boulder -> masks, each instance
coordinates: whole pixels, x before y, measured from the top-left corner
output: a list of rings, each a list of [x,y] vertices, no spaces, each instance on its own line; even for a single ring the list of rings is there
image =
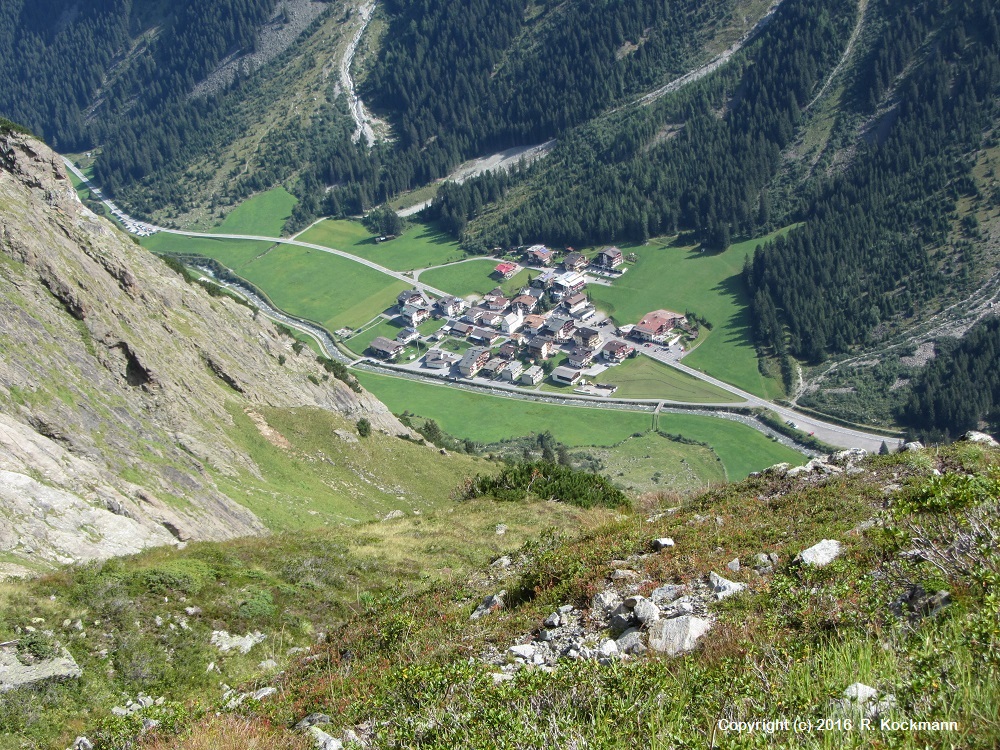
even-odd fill
[[[902,448],[903,452],[913,452],[923,450],[924,447],[923,444],[918,441],[912,441],[904,444]]]
[[[765,575],[773,573],[774,568],[777,564],[778,560],[778,556],[773,553],[757,553],[754,558],[754,569],[758,574]]]
[[[843,694],[845,698],[856,702],[865,703],[875,698],[878,694],[878,690],[863,683],[857,682],[849,686],[845,689]]]
[[[665,549],[674,547],[676,542],[671,538],[666,537],[653,540],[652,544],[654,551],[661,551]]]
[[[652,600],[641,598],[635,605],[633,609],[633,613],[636,620],[643,626],[650,626],[660,618],[660,612],[658,607]]]
[[[733,595],[741,592],[746,589],[746,584],[731,581],[724,578],[712,571],[709,575],[709,582],[713,592],[717,600],[721,600]]]
[[[669,585],[669,584],[657,588],[652,591],[649,598],[656,604],[663,604],[671,602],[683,593],[685,587],[680,585]]]
[[[942,590],[930,595],[920,585],[913,585],[909,590],[890,605],[890,609],[896,616],[901,618],[905,616],[914,621],[936,614],[942,609],[952,603],[950,591]]]
[[[896,706],[896,700],[894,695],[890,694],[883,695],[880,699],[878,690],[863,683],[857,682],[847,687],[843,693],[843,699],[835,702],[840,711],[846,713],[861,713],[870,718],[886,713]]]
[[[506,591],[501,591],[496,594],[487,596],[477,607],[470,616],[470,620],[476,620],[502,607],[504,603],[503,601]]]
[[[48,680],[61,680],[78,678],[82,675],[82,671],[69,652],[60,646],[56,647],[54,657],[46,659],[38,659],[29,664],[24,664],[18,657],[16,644],[0,646],[0,693],[24,686]]]
[[[547,628],[555,628],[560,626],[561,622],[561,615],[557,612],[555,612],[546,617],[542,624]]]
[[[252,647],[260,643],[266,639],[266,635],[258,631],[251,633],[248,632],[245,636],[235,636],[231,635],[226,631],[213,631],[210,638],[210,642],[223,652],[228,652],[232,650],[237,650],[242,654],[246,654],[250,651]]]
[[[641,631],[637,628],[630,628],[620,635],[616,640],[618,648],[621,653],[632,654],[639,654],[644,653],[647,649],[642,640]]]
[[[727,568],[732,572],[737,574],[740,570],[740,562],[738,557],[727,563]]]
[[[609,661],[618,658],[620,655],[619,648],[616,642],[611,639],[607,639],[600,644],[596,651],[597,658],[602,661]]]
[[[262,700],[278,692],[277,689],[269,686],[257,690],[250,695],[251,698],[258,701]]]
[[[839,542],[835,540],[825,539],[815,545],[801,552],[799,558],[804,564],[816,567],[822,567],[827,565],[841,555],[841,546]]]
[[[668,620],[658,620],[649,631],[648,645],[650,649],[673,656],[694,649],[698,640],[710,630],[712,625],[710,621],[691,615],[686,615]]]
[[[78,736],[75,740],[72,746],[72,750],[93,750],[94,746],[92,742],[85,736]]]
[[[307,731],[312,738],[315,746],[318,750],[342,750],[343,744],[340,740],[333,737],[322,730],[315,726],[310,726]]]
[[[995,448],[1000,447],[1000,443],[988,434],[977,431],[969,431],[961,438],[965,441],[981,444],[987,447]]]
[[[536,647],[532,644],[517,644],[509,648],[509,651],[517,657],[527,660],[531,660],[534,656],[536,652]]]
[[[317,712],[308,715],[295,725],[295,729],[300,730],[304,730],[312,726],[320,724],[329,724],[331,720],[330,716],[326,714]]]
[[[601,618],[606,618],[620,606],[622,602],[620,597],[613,589],[608,589],[597,594],[592,598],[591,605],[592,612],[597,616]]]
[[[639,575],[636,571],[629,569],[615,569],[610,575],[610,579],[613,581],[629,581],[638,579]]]

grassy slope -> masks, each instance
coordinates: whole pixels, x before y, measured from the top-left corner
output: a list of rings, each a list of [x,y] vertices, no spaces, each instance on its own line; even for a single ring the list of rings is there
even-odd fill
[[[302,241],[338,249],[375,262],[392,270],[405,271],[448,263],[466,257],[458,244],[447,235],[430,225],[416,224],[409,226],[403,234],[392,240],[376,244],[373,235],[358,222],[353,221],[328,219],[311,228],[297,238]]]
[[[225,217],[224,221],[213,230],[221,233],[281,237],[284,224],[291,214],[297,200],[281,186],[255,196],[241,203]]]
[[[652,415],[647,413],[590,409],[496,397],[402,379],[359,372],[358,376],[363,385],[397,413],[408,410],[421,416],[435,418],[445,431],[458,437],[483,442],[494,442],[535,432],[551,431],[557,439],[571,446],[611,446],[634,434],[648,432],[652,426]],[[659,430],[709,444],[721,460],[729,479],[742,478],[750,472],[784,461],[802,463],[802,455],[770,440],[751,428],[727,420],[683,414],[661,414],[658,418]]]
[[[611,517],[604,511],[587,511],[552,503],[498,505],[488,502],[473,502],[395,521],[307,531],[221,543],[193,543],[183,550],[160,548],[136,556],[52,574],[35,582],[0,582],[0,642],[18,637],[17,628],[40,616],[85,670],[82,678],[42,689],[7,692],[0,702],[0,748],[65,748],[80,734],[97,741],[100,729],[127,726],[127,722],[112,720],[109,709],[142,692],[168,699],[168,706],[155,710],[161,719],[192,699],[213,714],[224,705],[222,682],[236,685],[257,680],[268,684],[275,676],[256,665],[271,657],[286,665],[291,659],[286,649],[315,645],[318,633],[364,613],[379,596],[392,596],[439,581],[464,578],[505,552],[513,551],[545,527],[576,531]],[[223,655],[209,643],[210,631],[218,628],[239,634],[260,628],[269,637],[244,657],[235,652]],[[240,604],[265,591],[272,597],[273,609],[255,612]],[[86,623],[83,632],[61,624],[67,619]],[[508,526],[503,536],[494,533],[497,523]],[[197,615],[187,615],[185,607],[199,607]],[[205,671],[212,662],[218,671]],[[256,747],[279,747],[269,742]],[[211,742],[202,748],[221,747]]]
[[[214,258],[263,290],[276,305],[291,314],[312,320],[333,331],[343,326],[356,327],[364,324],[395,303],[395,296],[406,288],[406,284],[352,261],[320,251],[294,246],[270,245],[264,242],[186,238],[174,235],[158,234],[144,240],[144,246],[156,252],[191,253]]]
[[[967,444],[932,452],[874,457],[860,473],[811,482],[769,474],[715,489],[650,522],[648,506],[567,537],[542,534],[513,554],[514,569],[473,571],[475,565],[531,535],[533,514],[562,528],[594,520],[556,503],[469,503],[451,512],[355,529],[160,551],[93,569],[0,587],[0,639],[31,617],[59,619],[102,614],[111,637],[95,641],[54,626],[85,664],[86,693],[73,683],[47,691],[18,691],[0,703],[0,728],[26,723],[31,740],[70,739],[96,725],[121,688],[134,695],[125,671],[138,655],[148,669],[165,666],[148,658],[194,637],[189,651],[169,665],[181,679],[166,689],[171,698],[193,688],[201,691],[195,736],[230,719],[217,713],[220,678],[248,689],[274,683],[280,691],[261,704],[241,707],[252,729],[283,730],[291,743],[294,723],[316,710],[333,716],[328,732],[359,727],[377,747],[585,747],[602,750],[626,747],[865,748],[992,750],[1000,741],[1000,603],[997,580],[1000,558],[989,545],[970,553],[968,566],[904,560],[899,553],[913,546],[949,550],[974,511],[996,528],[997,505],[983,484],[972,496],[949,497],[935,488],[934,468],[952,477],[987,473],[999,455]],[[715,569],[748,586],[746,592],[709,605],[715,623],[693,652],[679,657],[634,657],[610,664],[562,659],[553,672],[524,668],[508,681],[493,680],[498,668],[475,658],[533,638],[544,618],[564,603],[586,610],[594,593],[609,587],[609,572],[627,565],[641,573],[643,594],[658,585],[693,582]],[[245,628],[239,602],[260,589],[271,590],[280,611],[257,621],[275,636],[248,657],[219,657],[196,637],[217,624]],[[188,619],[197,630],[192,637],[166,628],[184,604],[145,592],[135,585],[141,570],[169,570],[178,560],[209,567],[213,576],[188,600],[204,610]],[[958,729],[883,729],[878,720],[862,731],[858,715],[837,706],[846,687],[860,681],[896,698],[882,716],[893,721],[954,721]],[[334,626],[308,659],[292,660],[283,676],[254,679],[256,660],[308,640],[309,622]],[[913,585],[951,591],[954,603],[932,616],[901,621],[890,606]],[[726,732],[718,720],[812,720],[812,730]],[[841,540],[843,555],[819,570],[796,563],[796,554],[824,538]],[[734,556],[747,563],[760,551],[776,554],[775,572],[760,576],[746,564],[735,574],[724,567]],[[476,604],[502,587],[507,590],[506,607],[475,622],[468,619]],[[95,648],[110,643],[117,674],[111,678]],[[650,554],[650,540],[666,535],[677,541],[674,550]],[[938,511],[905,504],[923,496],[945,504]],[[511,519],[509,535],[496,537],[491,526],[498,518]],[[207,675],[200,670],[207,659],[217,659],[222,675]],[[110,618],[124,598],[128,615]],[[973,512],[957,506],[955,500],[971,501]],[[816,726],[823,719],[834,720],[825,732]],[[142,636],[156,644],[143,652]],[[153,612],[167,619],[154,626]]]
[[[637,253],[638,261],[611,287],[593,285],[587,289],[600,308],[611,314],[619,324],[634,323],[651,310],[664,308],[682,312],[690,310],[704,317],[713,324],[713,330],[696,350],[685,358],[685,363],[760,396],[773,398],[780,395],[780,384],[759,374],[756,352],[751,340],[747,292],[740,276],[745,256],[752,253],[763,238],[736,244],[723,253],[712,254],[702,253],[691,247],[675,247],[669,238],[660,238],[644,246],[623,248]]]
[[[604,474],[631,493],[655,492],[665,490],[682,493],[703,489],[707,484],[716,484],[725,481],[725,471],[718,456],[710,448],[678,443],[655,433],[649,433],[639,437],[631,437],[612,447],[592,447],[573,450],[572,455],[577,459],[586,459],[600,461],[600,473]]]
[[[331,651],[332,668],[324,673],[301,668],[292,674],[283,706],[270,708],[266,715],[287,725],[311,711],[326,710],[341,728],[378,717],[372,740],[380,746],[487,748],[541,746],[633,747],[846,748],[994,748],[1000,739],[1000,661],[997,656],[1000,610],[995,575],[1000,563],[994,551],[977,554],[985,583],[958,569],[942,575],[929,564],[901,564],[898,552],[910,543],[905,523],[885,522],[899,530],[897,539],[879,530],[851,531],[883,509],[885,485],[898,481],[925,487],[934,461],[946,468],[985,467],[981,449],[978,457],[905,455],[876,459],[864,475],[811,485],[768,476],[717,489],[651,524],[634,515],[568,542],[545,543],[525,550],[533,558],[503,586],[514,589],[513,602],[494,616],[470,624],[471,607],[501,583],[473,581],[410,598],[375,621],[346,628]],[[498,669],[467,658],[529,639],[544,617],[564,603],[586,608],[593,594],[606,587],[612,560],[626,559],[650,581],[646,587],[689,581],[715,569],[750,586],[747,592],[712,606],[717,621],[694,653],[676,658],[635,658],[604,667],[593,661],[562,661],[556,671],[521,670],[512,681],[496,684],[490,675]],[[860,731],[857,715],[838,713],[836,702],[848,686],[859,681],[895,696],[897,705],[884,716],[894,721],[956,721],[957,731],[883,730],[878,720]],[[950,589],[958,601],[936,616],[906,625],[889,613],[890,603],[913,583]],[[845,554],[826,569],[808,569],[793,562],[796,553],[824,537],[843,541]],[[813,730],[735,733],[718,730],[719,718],[746,721],[808,719]],[[775,553],[779,560],[775,574],[761,577],[747,567],[734,575],[723,568],[735,556],[745,561],[761,550]],[[677,551],[648,555],[650,538],[674,537]],[[406,611],[406,628],[387,642],[385,629],[399,626],[399,611]],[[842,719],[828,731],[816,730],[818,720]],[[349,666],[337,656],[347,647],[353,656]],[[503,744],[497,744],[497,726],[503,726]]]
[[[721,389],[703,382],[692,376],[643,356],[639,356],[624,362],[603,372],[593,380],[597,382],[615,384],[620,387],[614,396],[625,398],[663,398],[678,401],[713,403],[723,403],[737,401],[735,397]]]
[[[394,304],[396,296],[408,286],[403,282],[394,280],[384,274],[349,260],[320,251],[294,246],[280,246],[236,271],[264,290],[276,305],[289,313],[315,321],[333,331],[343,326],[358,327]]]
[[[190,238],[169,234],[160,233],[142,239],[142,245],[153,252],[162,253],[194,254],[216,259],[221,263],[239,273],[244,266],[267,251],[272,245],[266,242],[234,240],[216,240],[200,238]]]
[[[429,448],[377,432],[356,443],[348,443],[333,433],[339,429],[357,435],[354,423],[341,416],[317,409],[259,409],[268,424],[290,442],[290,448],[279,447],[266,440],[248,416],[234,407],[232,436],[248,451],[263,476],[263,481],[244,469],[236,477],[216,476],[221,489],[261,517],[273,531],[357,522],[383,516],[390,511],[434,508],[446,501],[452,488],[458,485],[464,476],[485,470],[482,460],[461,456],[445,462]]]
[[[498,261],[485,259],[477,259],[431,270],[421,274],[420,281],[454,295],[464,297],[475,294],[482,296],[499,285],[508,295],[529,283],[529,276],[537,276],[538,270],[523,269],[510,280],[499,282],[492,272]]]

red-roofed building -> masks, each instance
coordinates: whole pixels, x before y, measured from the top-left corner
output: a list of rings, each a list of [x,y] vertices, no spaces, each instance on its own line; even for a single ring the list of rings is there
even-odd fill
[[[632,336],[640,340],[648,341],[659,340],[671,329],[685,322],[686,318],[682,315],[666,310],[657,310],[646,314],[632,330]]]
[[[505,280],[512,278],[518,272],[518,265],[514,263],[502,262],[495,267],[494,271]]]

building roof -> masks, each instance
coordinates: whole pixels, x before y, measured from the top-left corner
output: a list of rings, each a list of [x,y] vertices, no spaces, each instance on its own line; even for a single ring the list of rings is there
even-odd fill
[[[407,304],[403,306],[401,311],[402,315],[407,316],[412,316],[419,313],[429,314],[426,308],[413,305]]]
[[[606,343],[602,348],[603,351],[612,352],[620,351],[623,349],[629,349],[634,348],[623,342],[613,340]]]
[[[580,370],[574,368],[563,366],[555,368],[552,372],[553,379],[568,380],[573,380],[580,377],[582,373]]]
[[[470,335],[471,338],[478,339],[492,340],[499,337],[500,335],[497,331],[489,329],[479,328],[478,327],[473,329],[472,333]]]
[[[517,264],[506,262],[502,262],[495,267],[495,271],[504,275],[510,274],[517,268]]]
[[[591,337],[597,335],[601,335],[599,331],[595,329],[587,327],[581,327],[577,329],[576,334],[581,337]]]
[[[571,252],[566,255],[564,260],[564,264],[568,266],[577,264],[581,261],[585,261],[587,259],[581,253],[575,252]]]
[[[404,347],[399,342],[380,336],[372,340],[369,345],[372,350],[390,353],[398,352]]]
[[[555,278],[554,283],[566,287],[571,287],[586,283],[586,278],[579,273],[574,271],[568,271]]]
[[[528,341],[528,347],[539,349],[545,345],[553,345],[555,341],[551,338],[546,336],[535,336]]]
[[[648,313],[636,324],[635,329],[655,332],[672,326],[675,321],[684,317],[677,313],[661,309]]]
[[[436,349],[429,352],[425,357],[425,361],[430,362],[442,361],[451,363],[459,360],[460,356],[453,353],[438,349]]]
[[[599,255],[606,255],[610,257],[622,257],[622,251],[618,247],[610,246],[605,248],[600,251]]]
[[[534,365],[529,367],[525,370],[523,374],[532,377],[538,377],[544,374],[544,372],[541,367],[537,365]]]
[[[485,347],[472,347],[466,351],[461,360],[460,365],[469,365],[477,361],[481,356],[489,354],[489,349]]]
[[[587,298],[585,294],[577,292],[573,294],[565,299],[564,302],[567,306],[574,306],[574,305],[587,302]]]

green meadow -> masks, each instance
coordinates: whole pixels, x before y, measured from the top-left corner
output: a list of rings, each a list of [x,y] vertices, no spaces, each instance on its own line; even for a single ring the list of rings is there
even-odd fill
[[[212,230],[221,233],[281,237],[284,225],[298,200],[282,187],[277,188],[258,194],[243,202],[227,215],[220,225]]]
[[[717,387],[701,381],[692,376],[644,356],[638,356],[606,370],[594,379],[596,382],[614,384],[619,387],[614,396],[624,398],[654,399],[659,398],[677,401],[697,403],[720,403],[735,402],[741,400]]]
[[[406,271],[449,263],[464,258],[465,254],[454,240],[433,226],[425,224],[411,224],[400,237],[380,243],[375,243],[375,237],[358,221],[328,219],[314,226],[296,238],[301,241],[341,250],[364,258],[396,271]]]
[[[662,308],[680,312],[691,311],[707,319],[714,329],[701,339],[702,343],[683,360],[686,364],[757,395],[772,398],[782,395],[779,382],[760,374],[755,348],[750,335],[749,298],[741,276],[745,255],[752,255],[756,246],[780,232],[765,237],[735,244],[722,253],[703,253],[693,247],[679,247],[672,244],[674,238],[661,238],[649,241],[648,245],[626,248],[638,256],[637,263],[626,266],[629,270],[610,287],[591,285],[588,290],[598,307],[613,316],[617,324],[634,323],[649,311]]]
[[[467,261],[429,270],[420,275],[420,281],[431,286],[457,296],[466,297],[474,294],[482,296],[498,286],[510,295],[529,283],[529,278],[539,274],[538,269],[523,269],[510,280],[499,282],[493,271],[499,261],[488,259],[474,259]]]
[[[528,434],[549,431],[559,440],[571,446],[614,446],[632,435],[648,433],[653,427],[653,415],[649,413],[598,409],[552,404],[494,396],[404,379],[358,371],[356,375],[364,386],[396,413],[407,411],[436,420],[443,430],[458,437],[488,443]],[[800,464],[804,457],[745,425],[725,419],[684,414],[659,414],[657,418],[658,430],[709,444],[721,461],[726,475],[730,480],[743,478],[749,473],[783,461]]]
[[[277,307],[292,315],[315,321],[332,332],[344,326],[355,328],[364,324],[394,304],[396,296],[408,287],[404,282],[395,280],[380,272],[347,259],[321,251],[292,245],[272,245],[267,242],[192,238],[160,233],[145,239],[143,244],[154,252],[196,254],[215,259],[261,289]]]

